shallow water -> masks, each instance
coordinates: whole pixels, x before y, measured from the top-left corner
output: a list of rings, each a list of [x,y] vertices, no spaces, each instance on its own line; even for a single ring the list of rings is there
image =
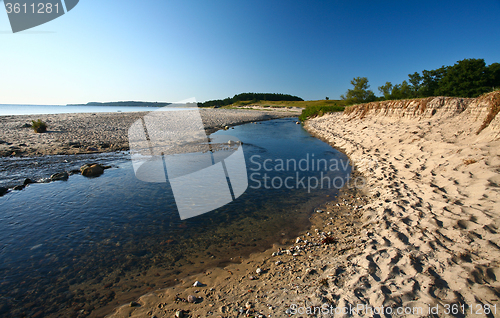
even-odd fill
[[[71,176],[68,181],[59,181],[43,184],[33,184],[21,191],[12,191],[0,199],[0,314],[7,317],[20,315],[67,316],[101,316],[113,308],[150,290],[164,287],[174,283],[174,279],[213,266],[226,264],[250,253],[264,250],[274,243],[293,236],[308,225],[308,219],[314,208],[338,192],[330,185],[320,189],[307,189],[307,178],[338,177],[336,187],[351,173],[346,156],[309,135],[294,119],[282,119],[252,124],[244,124],[228,131],[218,131],[215,135],[230,134],[243,142],[249,185],[245,193],[229,204],[215,210],[187,220],[180,220],[169,183],[149,183],[137,180],[129,156],[124,154],[101,155],[97,157],[66,156],[39,158],[36,165],[28,161],[20,179],[34,173],[43,178],[45,166],[60,170],[70,170],[87,161],[99,161],[114,166],[98,178],[88,178],[78,175]],[[341,163],[340,171],[333,171],[332,166],[317,165],[317,159],[327,159],[329,163]],[[5,180],[13,170],[0,169],[0,177]],[[289,163],[288,168],[278,165],[282,160]],[[279,183],[288,178],[288,187]],[[8,167],[4,160],[1,167]]]

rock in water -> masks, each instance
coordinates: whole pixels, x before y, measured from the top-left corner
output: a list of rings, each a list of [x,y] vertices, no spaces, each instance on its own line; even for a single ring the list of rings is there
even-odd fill
[[[4,187],[0,187],[0,196],[2,196],[8,192],[8,189]]]
[[[50,180],[53,181],[63,180],[64,181],[68,180],[69,174],[66,172],[60,172],[62,173],[58,173],[51,175]]]
[[[104,167],[99,164],[87,164],[83,166],[80,169],[82,175],[88,177],[96,177],[102,175],[104,171]]]
[[[31,184],[36,183],[36,182],[28,178],[26,178],[23,183],[23,185],[27,185]]]

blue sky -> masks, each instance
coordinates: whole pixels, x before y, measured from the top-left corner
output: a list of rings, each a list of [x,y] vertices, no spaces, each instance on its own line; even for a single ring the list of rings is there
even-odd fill
[[[359,76],[368,77],[372,90],[378,95],[377,87],[387,82],[401,83],[409,73],[451,65],[464,58],[484,58],[487,64],[500,62],[500,0],[468,1],[258,1],[177,1],[151,0],[142,2],[125,0],[92,1],[82,0],[74,9],[56,20],[23,32],[12,34],[6,12],[0,12],[0,104],[59,104],[127,100],[162,101],[173,102],[193,97],[200,101],[223,98],[244,92],[271,92],[297,95],[307,100],[330,98],[337,99],[350,87],[350,79]]]

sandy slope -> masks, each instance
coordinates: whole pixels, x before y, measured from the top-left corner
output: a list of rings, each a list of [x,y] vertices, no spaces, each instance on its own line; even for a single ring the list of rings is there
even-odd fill
[[[468,316],[485,316],[484,307],[488,304],[497,306],[496,316],[500,316],[500,233],[500,149],[499,118],[495,118],[487,128],[476,135],[495,98],[498,104],[500,91],[477,99],[434,98],[425,100],[377,103],[356,108],[349,114],[324,116],[308,122],[308,129],[333,145],[344,150],[357,165],[358,170],[366,176],[370,195],[374,199],[365,207],[364,222],[373,224],[375,230],[364,251],[352,258],[353,265],[346,270],[347,276],[345,283],[332,290],[331,295],[341,295],[340,305],[363,303],[373,306],[406,306],[424,309],[425,314],[429,306],[439,305],[440,317],[444,312],[446,305],[461,304],[472,306],[466,310]]]
[[[311,233],[302,235],[298,243],[276,247],[271,251],[255,255],[237,264],[189,277],[177,286],[143,296],[136,303],[118,308],[110,317],[173,317],[176,311],[183,310],[191,317],[224,317],[249,316],[286,317],[294,313],[303,318],[308,311],[319,317],[343,316],[384,317],[408,317],[447,316],[468,317],[494,317],[500,315],[500,228],[500,138],[500,118],[494,118],[487,128],[476,134],[492,106],[500,98],[500,93],[494,93],[478,99],[433,98],[415,101],[382,102],[352,108],[350,113],[329,115],[307,121],[306,129],[347,153],[358,170],[366,179],[366,187],[360,191],[346,189],[340,199],[325,206],[325,213],[313,215]],[[200,297],[195,304],[186,302],[188,295]],[[195,288],[191,286],[196,279],[207,286]],[[325,236],[332,236],[336,241],[325,245]],[[258,267],[265,270],[259,275],[254,272]],[[281,250],[283,254],[275,256],[269,254]]]

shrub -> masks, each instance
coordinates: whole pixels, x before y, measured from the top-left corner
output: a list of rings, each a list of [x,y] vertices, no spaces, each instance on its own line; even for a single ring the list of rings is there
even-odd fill
[[[33,130],[37,133],[43,133],[47,131],[47,124],[39,119],[37,120],[32,120],[32,126]]]
[[[327,106],[309,106],[302,110],[302,112],[300,116],[299,115],[299,120],[302,122],[309,118],[318,116],[322,116],[324,114],[334,112],[341,112],[344,110],[344,106],[336,105],[329,105]]]

